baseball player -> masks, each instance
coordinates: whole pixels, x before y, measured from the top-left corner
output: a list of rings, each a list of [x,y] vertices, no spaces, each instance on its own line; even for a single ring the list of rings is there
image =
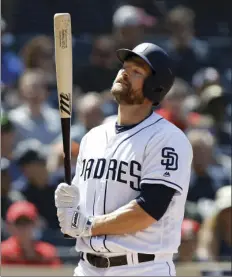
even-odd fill
[[[153,105],[158,105],[172,86],[174,78],[169,57],[159,46],[149,43],[143,43],[131,50],[123,49],[117,50],[117,55],[122,64],[111,90],[112,94],[119,105],[117,122],[112,121],[94,128],[85,135],[81,142],[79,155],[77,160],[76,173],[71,186],[63,183],[58,186],[55,195],[55,200],[59,222],[62,232],[76,239],[76,250],[80,251],[81,259],[75,271],[74,276],[172,276],[176,275],[172,257],[177,251],[180,244],[181,226],[184,214],[184,208],[189,185],[192,157],[192,149],[188,140],[182,131],[151,110]]]

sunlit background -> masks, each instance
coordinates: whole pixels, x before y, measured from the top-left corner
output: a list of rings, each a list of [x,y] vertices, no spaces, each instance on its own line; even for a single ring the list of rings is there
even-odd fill
[[[194,155],[190,185],[182,231],[182,242],[175,260],[178,275],[189,276],[208,276],[212,274],[230,275],[232,248],[231,217],[231,139],[232,61],[232,2],[228,0],[213,1],[209,0],[200,1],[188,0],[177,1],[133,0],[2,0],[1,35],[2,54],[1,59],[1,235],[1,254],[4,276],[72,275],[72,271],[80,259],[74,249],[75,240],[65,240],[59,230],[54,203],[54,190],[59,183],[64,180],[61,127],[57,101],[57,93],[54,60],[53,17],[55,13],[66,12],[71,13],[73,38],[73,110],[71,135],[72,141],[72,155],[73,175],[81,139],[89,130],[105,121],[114,118],[117,113],[117,106],[110,95],[110,88],[120,66],[115,55],[115,50],[121,47],[132,48],[140,42],[153,42],[166,49],[174,61],[176,80],[170,92],[156,111],[186,133],[193,147]],[[18,265],[24,266],[18,271]]]

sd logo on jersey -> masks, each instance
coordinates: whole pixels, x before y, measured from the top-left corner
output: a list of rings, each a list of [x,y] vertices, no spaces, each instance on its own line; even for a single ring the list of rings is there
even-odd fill
[[[177,170],[178,168],[178,157],[177,153],[176,153],[174,148],[168,147],[166,147],[162,149],[162,155],[163,159],[161,160],[161,164],[165,166],[165,170]]]

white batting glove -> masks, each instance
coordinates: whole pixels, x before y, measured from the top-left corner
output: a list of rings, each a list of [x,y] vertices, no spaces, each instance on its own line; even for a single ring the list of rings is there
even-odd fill
[[[93,221],[92,217],[89,218],[80,213],[79,206],[80,198],[79,189],[75,186],[71,185],[71,186],[65,183],[60,183],[55,192],[55,205],[57,208],[57,215],[61,228],[61,232],[68,235],[73,237],[86,236],[91,236],[91,229]]]
[[[73,208],[78,206],[80,201],[80,195],[79,190],[76,186],[72,185],[71,186],[65,183],[60,183],[62,184],[59,184],[55,192],[55,206],[58,208]]]
[[[91,230],[93,222],[94,217],[87,217],[80,212],[78,208],[58,208],[57,210],[57,214],[59,221],[61,229],[61,232],[75,238],[80,237],[84,237],[91,236],[92,234]]]

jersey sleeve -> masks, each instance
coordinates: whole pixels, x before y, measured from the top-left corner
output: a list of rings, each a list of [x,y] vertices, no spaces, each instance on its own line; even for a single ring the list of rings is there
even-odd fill
[[[86,138],[86,134],[82,139],[80,144],[79,153],[77,159],[76,167],[75,171],[75,175],[72,181],[72,185],[78,186],[79,182],[79,178],[80,174],[82,167],[81,169],[82,164],[83,150],[85,148]]]
[[[170,187],[174,189],[181,194],[184,190],[188,189],[190,177],[191,170],[192,156],[192,148],[190,143],[183,133],[179,132],[172,132],[174,133],[157,136],[150,141],[146,148],[144,161],[142,169],[141,182],[141,186],[144,184],[161,184]]]

